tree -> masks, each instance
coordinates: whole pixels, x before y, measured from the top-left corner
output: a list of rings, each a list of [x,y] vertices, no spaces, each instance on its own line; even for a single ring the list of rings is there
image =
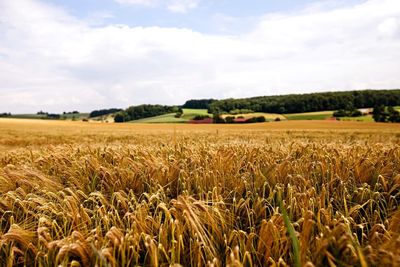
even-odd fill
[[[345,117],[347,116],[347,112],[343,109],[340,109],[338,110],[333,113],[333,117]]]
[[[361,111],[357,109],[356,109],[352,110],[352,111],[350,115],[352,117],[359,117],[363,115]]]
[[[400,89],[394,90],[373,90],[351,91],[329,92],[320,93],[267,96],[256,97],[240,99],[232,99],[216,100],[209,104],[209,113],[228,113],[240,109],[250,109],[256,112],[279,113],[297,113],[327,110],[337,110],[341,109],[354,111],[359,108],[369,108],[378,105],[400,105]],[[356,111],[352,116],[358,116]]]
[[[266,120],[264,116],[261,116],[257,117],[257,122],[266,122]]]
[[[150,105],[149,105],[148,104],[146,105],[132,106],[126,109],[124,113],[126,113],[125,121],[134,120],[162,115],[169,113],[175,113],[179,111],[179,108],[175,106]]]
[[[186,103],[182,106],[183,108],[196,109],[208,109],[210,104],[216,100],[212,99],[200,99],[198,100],[190,100],[186,101]]]
[[[378,106],[375,106],[373,110],[373,117],[376,122],[386,122],[399,123],[400,121],[400,112],[394,109],[392,106],[386,107],[382,105]]]
[[[385,110],[385,106],[383,105],[378,105],[374,107],[373,112],[373,119],[377,122],[386,122],[387,120],[388,115]]]
[[[234,123],[235,121],[235,117],[233,116],[227,116],[225,119],[226,123]]]
[[[206,115],[197,115],[193,117],[193,120],[202,120],[210,118],[210,116]]]
[[[362,112],[357,109],[353,108],[349,108],[351,109],[340,109],[336,111],[333,113],[333,117],[337,117],[335,118],[342,117],[357,117],[362,116]]]
[[[225,123],[224,117],[223,119],[220,115],[221,114],[217,114],[217,113],[213,115],[213,119],[214,123]]]
[[[248,109],[236,109],[229,111],[229,114],[233,115],[242,114],[252,113],[255,111]]]
[[[114,118],[114,122],[119,123],[125,122],[126,113],[125,115],[123,112],[119,112],[115,114]]]
[[[95,117],[106,115],[114,113],[121,111],[123,110],[121,109],[116,108],[112,108],[110,109],[106,109],[96,110],[92,111],[89,115],[90,118]]]
[[[395,123],[396,123],[400,122],[400,112],[396,110],[391,106],[389,107],[388,108],[388,112],[389,114],[388,121]]]
[[[46,113],[46,117],[41,119],[56,119],[56,120],[61,118],[62,117],[58,114],[52,114]]]

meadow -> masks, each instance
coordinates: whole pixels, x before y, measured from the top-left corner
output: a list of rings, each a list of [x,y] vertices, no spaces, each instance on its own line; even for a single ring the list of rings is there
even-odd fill
[[[181,117],[177,118],[175,117],[176,113],[171,113],[142,119],[131,121],[133,123],[180,123],[187,122],[197,115],[207,115],[211,117],[212,117],[212,114],[208,114],[207,109],[184,109],[186,108],[182,109],[183,113]]]
[[[333,115],[333,111],[319,111],[315,112],[298,113],[290,114],[285,114],[285,117],[289,120],[322,120],[331,118]]]
[[[400,266],[400,126],[395,124],[366,123],[334,121],[287,121],[239,125],[137,124],[124,124],[13,119],[0,119],[0,266],[313,266]]]

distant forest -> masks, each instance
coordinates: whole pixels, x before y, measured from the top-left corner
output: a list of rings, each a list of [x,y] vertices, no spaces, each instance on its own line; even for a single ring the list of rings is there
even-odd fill
[[[193,99],[185,102],[185,103],[182,107],[182,108],[193,109],[209,109],[210,104],[218,100],[212,99],[207,99],[193,100]]]
[[[90,118],[101,116],[107,115],[110,114],[117,112],[122,111],[122,109],[114,108],[110,108],[112,109],[106,109],[96,110],[92,111],[89,115]]]
[[[114,118],[115,123],[116,122],[124,122],[129,121],[136,120],[149,117],[157,116],[169,113],[175,113],[180,111],[179,107],[174,106],[152,105],[141,105],[137,106],[132,106],[123,111],[117,112]]]
[[[209,113],[216,114],[231,113],[235,111],[246,110],[249,112],[259,112],[285,114],[332,110],[353,110],[357,108],[372,108],[378,106],[400,106],[400,89],[393,90],[373,90],[351,91],[326,92],[322,93],[296,94],[273,96],[266,96],[238,99],[228,99],[220,100],[210,99],[188,100],[184,105],[180,106],[146,105],[132,106],[115,114],[115,122],[123,122],[161,115],[169,113],[177,113],[181,112],[181,108],[200,109],[207,109]]]
[[[301,94],[297,94],[273,96],[267,96],[237,99],[216,100],[211,102],[208,107],[208,111],[212,114],[229,112],[233,110],[242,109],[247,109],[256,112],[277,113],[281,114],[288,113],[297,113],[319,111],[358,108],[369,108],[382,105],[387,106],[396,106],[400,105],[400,89],[394,90],[373,90],[351,91],[332,92]],[[198,100],[201,103],[205,100]],[[191,99],[192,103],[195,101]]]

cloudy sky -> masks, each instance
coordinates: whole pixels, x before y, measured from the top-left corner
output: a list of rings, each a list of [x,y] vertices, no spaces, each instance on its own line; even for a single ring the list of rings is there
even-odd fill
[[[400,0],[394,0],[313,0],[88,0],[0,0],[0,112],[29,113],[41,110],[56,112],[75,110],[88,111],[99,108],[122,107],[144,103],[183,104],[185,100],[195,98],[221,98],[371,88],[400,88]]]

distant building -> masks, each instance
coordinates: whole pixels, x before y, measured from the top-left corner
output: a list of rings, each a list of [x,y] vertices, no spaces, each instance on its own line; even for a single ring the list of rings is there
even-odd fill
[[[363,113],[361,114],[368,114],[366,115],[371,114],[372,114],[373,110],[372,108],[360,108],[362,109],[357,109],[361,112]]]

